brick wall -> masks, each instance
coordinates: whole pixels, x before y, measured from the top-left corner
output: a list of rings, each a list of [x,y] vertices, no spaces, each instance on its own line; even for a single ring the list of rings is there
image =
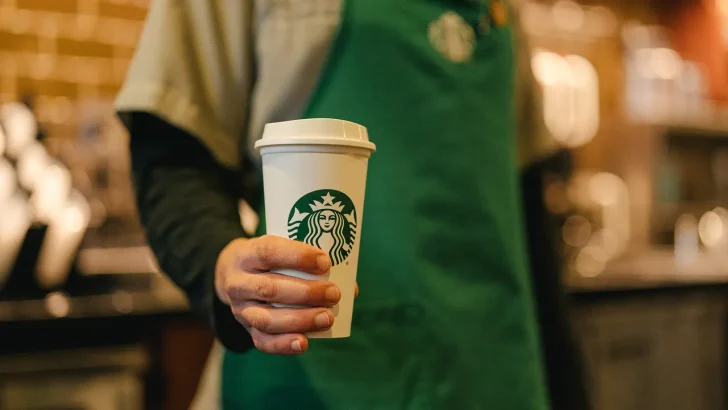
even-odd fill
[[[25,92],[35,94],[35,108],[39,118],[54,137],[72,136],[75,132],[79,114],[77,107],[80,102],[97,99],[112,100],[123,80],[146,14],[148,0],[0,0],[0,104],[20,99]]]

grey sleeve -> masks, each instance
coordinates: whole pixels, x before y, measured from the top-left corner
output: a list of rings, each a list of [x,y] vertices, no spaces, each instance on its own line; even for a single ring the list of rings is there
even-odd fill
[[[253,0],[156,0],[151,2],[144,28],[125,80],[116,100],[116,110],[123,112],[148,112],[185,131],[199,140],[212,154],[218,162],[230,169],[241,165],[241,136],[245,135],[254,79],[255,62],[253,39]]]
[[[147,234],[148,241],[158,259],[161,269],[186,293],[192,312],[208,323],[224,346],[230,350],[240,352],[253,347],[252,340],[246,330],[235,320],[230,308],[219,300],[214,289],[215,268],[218,256],[224,247],[234,239],[246,236],[241,226],[237,203],[243,191],[241,174],[220,165],[211,154],[195,137],[150,114],[136,112],[121,114],[131,134],[131,148],[132,168],[140,215]]]

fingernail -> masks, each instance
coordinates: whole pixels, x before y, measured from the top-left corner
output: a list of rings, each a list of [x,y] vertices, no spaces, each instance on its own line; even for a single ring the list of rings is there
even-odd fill
[[[291,349],[295,352],[302,352],[302,349],[300,340],[297,339],[291,343]]]
[[[330,286],[325,292],[325,297],[328,302],[336,304],[340,299],[341,295],[339,289],[335,286]]]
[[[330,325],[330,318],[328,313],[327,312],[323,312],[314,317],[314,322],[317,328],[328,328]]]
[[[328,272],[330,268],[330,263],[329,258],[325,255],[320,255],[317,259],[317,263],[319,270],[323,271],[324,272]]]

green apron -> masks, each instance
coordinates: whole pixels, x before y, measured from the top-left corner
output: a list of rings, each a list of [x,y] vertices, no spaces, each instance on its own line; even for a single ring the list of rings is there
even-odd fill
[[[471,61],[455,63],[441,55],[428,40],[428,26],[445,12],[454,11],[476,28],[482,9],[461,0],[346,0],[340,33],[305,117],[325,117],[345,119],[365,125],[378,151],[370,158],[358,277],[361,293],[356,303],[351,338],[334,340],[311,340],[309,351],[300,357],[278,357],[251,351],[244,354],[226,353],[223,372],[223,401],[225,409],[451,409],[540,410],[548,408],[528,279],[518,188],[513,111],[514,70],[510,28],[496,28],[477,38]]]

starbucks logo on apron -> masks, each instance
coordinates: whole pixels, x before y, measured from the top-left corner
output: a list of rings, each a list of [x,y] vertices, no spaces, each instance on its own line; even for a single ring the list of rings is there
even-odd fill
[[[434,48],[446,58],[456,63],[461,63],[469,61],[472,57],[474,49],[474,43],[475,35],[474,30],[460,15],[454,12],[448,11],[441,15],[439,19],[430,23],[428,33],[429,39]]]
[[[357,230],[357,220],[356,211],[353,203],[347,195],[339,191],[333,190],[318,190],[302,196],[294,205],[289,215],[288,222],[288,235],[290,239],[300,241],[319,248],[328,253],[332,262],[333,267],[345,261],[353,248]]]

